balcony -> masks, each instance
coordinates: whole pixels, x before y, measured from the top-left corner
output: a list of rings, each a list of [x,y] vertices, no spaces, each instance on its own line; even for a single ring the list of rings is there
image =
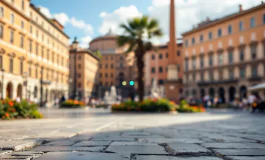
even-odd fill
[[[215,80],[211,81],[202,81],[197,83],[198,86],[204,86],[211,85],[226,84],[234,83],[238,83],[239,80],[237,79],[230,79],[228,80],[219,80],[213,81]]]
[[[255,75],[251,76],[251,77],[247,79],[250,81],[261,81],[262,79],[262,77],[258,76],[253,76]]]

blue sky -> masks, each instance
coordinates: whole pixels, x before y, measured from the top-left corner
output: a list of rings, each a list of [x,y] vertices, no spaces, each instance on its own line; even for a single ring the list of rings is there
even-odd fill
[[[65,31],[71,38],[70,42],[74,36],[77,36],[82,47],[88,47],[88,43],[94,38],[106,34],[111,27],[115,34],[121,34],[123,33],[118,26],[122,23],[126,22],[127,20],[138,16],[147,15],[158,20],[164,33],[164,37],[157,39],[152,39],[152,42],[156,44],[167,43],[169,35],[168,29],[169,25],[169,0],[95,0],[32,0],[32,3],[36,6],[40,7],[42,13],[51,18],[55,18],[65,26]],[[243,4],[243,9],[247,9],[261,3],[261,0],[175,0],[176,6],[176,21],[177,37],[180,38],[182,33],[191,29],[195,25],[204,20],[208,17],[212,20],[239,11],[238,5]]]

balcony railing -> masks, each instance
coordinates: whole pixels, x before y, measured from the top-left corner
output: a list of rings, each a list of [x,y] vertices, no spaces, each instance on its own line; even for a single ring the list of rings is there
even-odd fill
[[[201,81],[197,83],[197,85],[202,86],[213,85],[222,84],[237,83],[238,83],[239,80],[237,79],[230,79],[228,80],[218,80],[214,81],[216,80],[208,81]]]
[[[262,77],[258,76],[251,76],[251,77],[247,79],[250,81],[258,81],[262,80]]]

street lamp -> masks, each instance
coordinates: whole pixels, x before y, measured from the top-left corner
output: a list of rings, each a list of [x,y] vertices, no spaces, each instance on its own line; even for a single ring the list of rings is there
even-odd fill
[[[25,97],[26,101],[28,99],[28,95],[27,84],[28,78],[27,80],[28,76],[28,72],[24,72],[23,74],[23,78],[25,79],[24,83],[25,91],[26,94]]]
[[[3,68],[1,69],[2,73],[2,83],[1,94],[1,98],[4,99],[3,93],[4,91],[4,75],[5,69]]]
[[[73,92],[73,99],[77,99],[77,87],[76,89],[77,81],[77,71],[76,66],[77,62],[75,61],[77,61],[76,57],[79,41],[78,43],[76,36],[72,44],[72,49],[74,53],[74,77]]]

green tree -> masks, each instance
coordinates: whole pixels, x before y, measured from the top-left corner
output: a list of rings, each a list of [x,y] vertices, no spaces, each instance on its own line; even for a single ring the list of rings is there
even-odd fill
[[[143,102],[144,96],[144,56],[146,52],[153,49],[154,48],[151,42],[150,41],[151,38],[160,37],[163,35],[162,31],[157,20],[148,17],[148,16],[144,16],[142,17],[138,17],[128,21],[128,23],[122,24],[120,26],[124,31],[124,35],[119,36],[117,40],[117,44],[120,46],[124,46],[128,45],[128,49],[127,49],[126,53],[134,52],[136,61],[138,75],[137,79],[138,87],[139,100]]]

